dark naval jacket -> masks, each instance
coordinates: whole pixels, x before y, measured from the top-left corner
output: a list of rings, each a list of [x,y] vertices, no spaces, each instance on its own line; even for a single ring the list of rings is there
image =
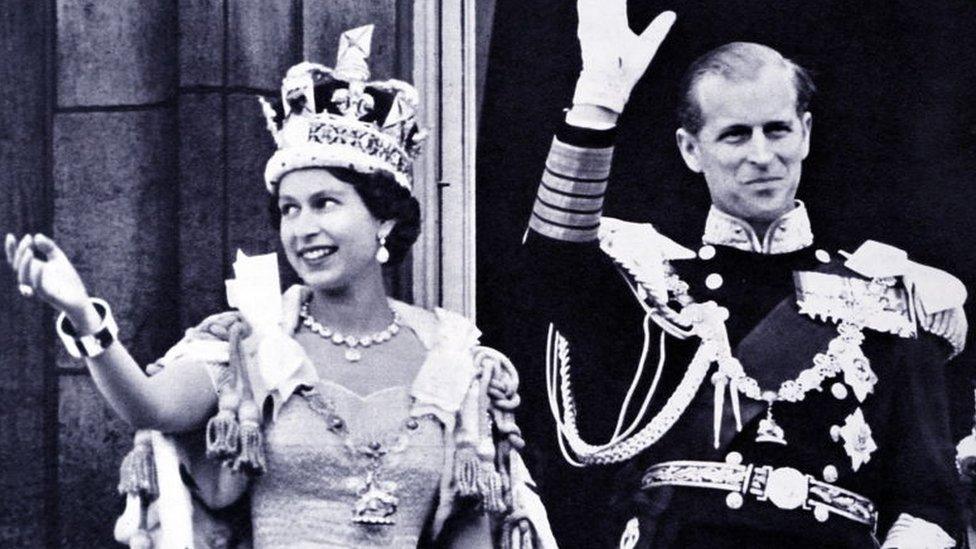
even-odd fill
[[[686,250],[647,225],[600,219],[612,153],[613,133],[563,126],[553,142],[527,234],[520,303],[532,303],[528,318],[548,325],[538,349],[552,368],[540,372],[538,356],[522,372],[525,396],[520,423],[526,428],[539,488],[561,547],[873,547],[885,540],[932,538],[934,548],[959,536],[962,529],[944,375],[945,363],[962,345],[960,307],[966,292],[952,275],[910,262],[900,250],[872,242],[850,256],[815,245],[803,204],[773,224],[761,240],[746,223],[712,208],[700,251]],[[767,396],[787,393],[805,370],[803,398],[769,404],[739,392],[736,407],[712,364],[702,378],[692,365],[703,340],[699,336],[676,333],[673,315],[690,305],[712,302],[729,312],[725,325],[730,353]],[[868,365],[818,376],[813,371],[840,337],[839,325],[859,324],[857,340]],[[638,420],[630,435],[646,435],[585,456],[558,440],[554,415],[578,428],[579,438],[592,446],[607,443],[617,426]],[[709,488],[700,477],[692,482],[654,482],[698,474],[706,464],[742,464],[741,490]],[[776,496],[784,478],[791,478],[795,502]],[[863,503],[861,520],[845,515],[844,506]],[[930,330],[935,315],[947,315],[939,330]],[[867,319],[850,319],[855,309],[870,312]],[[656,466],[677,461],[695,463],[666,469]],[[817,493],[832,504],[821,510]],[[644,397],[653,387],[653,396],[644,409]],[[682,407],[679,395],[691,393]],[[769,426],[782,430],[770,437]],[[566,415],[568,393],[572,414]]]

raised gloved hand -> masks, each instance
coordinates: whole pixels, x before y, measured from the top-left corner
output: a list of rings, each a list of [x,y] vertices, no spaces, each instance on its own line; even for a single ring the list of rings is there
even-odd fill
[[[577,82],[573,104],[603,107],[617,114],[621,113],[635,84],[644,73],[677,17],[673,11],[661,12],[639,36],[631,31],[627,21],[626,0],[577,0],[579,18],[578,35],[581,45],[583,67]]]

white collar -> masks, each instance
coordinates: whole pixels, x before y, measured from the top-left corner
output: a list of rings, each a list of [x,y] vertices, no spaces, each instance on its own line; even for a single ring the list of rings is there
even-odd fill
[[[803,202],[797,199],[795,208],[781,216],[769,226],[762,240],[748,222],[719,210],[716,206],[712,205],[708,214],[702,239],[703,244],[728,246],[744,251],[769,255],[789,253],[810,246],[813,242],[813,236],[807,211]]]

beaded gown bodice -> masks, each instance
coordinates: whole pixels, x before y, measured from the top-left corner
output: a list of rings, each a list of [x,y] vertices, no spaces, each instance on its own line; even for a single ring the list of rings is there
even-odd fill
[[[444,461],[444,436],[441,424],[429,416],[410,418],[411,400],[408,386],[399,386],[383,389],[363,397],[340,385],[330,382],[319,382],[313,391],[289,399],[280,410],[277,420],[266,427],[268,471],[254,483],[252,509],[254,547],[381,547],[416,548],[435,505]],[[392,516],[393,524],[361,524],[353,521],[355,507],[369,487],[367,478],[396,497],[396,511]],[[372,445],[383,453],[381,460],[373,460],[361,451]],[[336,432],[336,418],[323,411],[323,404],[331,405],[346,434]]]

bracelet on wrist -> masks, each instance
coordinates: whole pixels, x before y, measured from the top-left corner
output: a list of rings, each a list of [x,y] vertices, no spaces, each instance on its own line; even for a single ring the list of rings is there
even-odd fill
[[[92,358],[98,356],[117,339],[118,328],[107,302],[97,298],[91,298],[91,303],[102,319],[93,334],[77,336],[77,331],[63,311],[56,320],[56,331],[69,354],[75,358]]]

